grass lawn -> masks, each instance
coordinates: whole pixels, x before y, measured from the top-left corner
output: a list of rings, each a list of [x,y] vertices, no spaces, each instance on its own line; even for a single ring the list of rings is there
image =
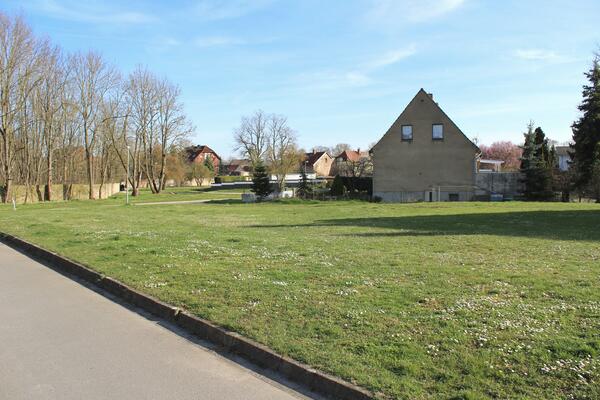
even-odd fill
[[[157,297],[248,336],[282,353],[376,391],[381,398],[446,399],[512,398],[527,399],[600,399],[600,205],[547,203],[445,203],[400,205],[342,202],[158,205],[150,207],[125,206],[118,200],[22,205],[16,211],[0,206],[0,230],[12,233],[79,261]]]
[[[132,204],[138,203],[161,202],[177,201],[216,200],[223,200],[230,199],[241,200],[241,193],[248,192],[248,189],[227,189],[211,190],[210,188],[198,187],[178,187],[172,188],[168,187],[159,194],[154,194],[148,189],[140,189],[139,195],[134,197],[130,195],[129,199]],[[125,193],[120,193],[109,198],[113,201],[125,203]]]

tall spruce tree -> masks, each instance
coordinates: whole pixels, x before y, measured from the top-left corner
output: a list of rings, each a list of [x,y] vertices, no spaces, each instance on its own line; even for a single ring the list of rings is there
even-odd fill
[[[554,157],[548,145],[548,141],[543,130],[539,127],[534,130],[531,122],[525,135],[521,167],[521,171],[524,175],[525,193],[526,200],[551,200],[554,196],[552,189],[552,170],[554,166]]]
[[[204,161],[204,165],[208,170],[212,177],[213,176],[215,175],[215,168],[212,156],[211,157],[210,155],[206,157]]]
[[[299,183],[298,190],[297,189],[298,196],[305,199],[311,196],[313,192],[313,187],[306,174],[305,168],[303,168],[301,172],[301,179]]]
[[[572,166],[575,171],[574,187],[583,192],[587,189],[599,178],[594,175],[598,173],[595,168],[600,162],[600,155],[597,149],[600,142],[600,54],[597,54],[593,62],[592,67],[585,75],[589,83],[583,86],[583,100],[578,109],[582,112],[582,116],[572,125],[573,137],[573,142],[570,153],[572,160]],[[597,202],[600,202],[600,193],[594,193]]]
[[[272,193],[269,175],[268,174],[267,169],[262,160],[258,160],[254,166],[253,171],[252,187],[251,190],[257,197],[258,201],[261,201]]]

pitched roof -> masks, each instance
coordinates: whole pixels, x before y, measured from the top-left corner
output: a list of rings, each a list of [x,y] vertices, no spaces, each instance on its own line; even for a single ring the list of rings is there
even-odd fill
[[[319,151],[317,152],[312,152],[306,153],[305,162],[306,162],[308,166],[312,166],[324,155],[328,153],[324,151]]]
[[[339,159],[340,159],[344,161],[350,161],[355,162],[368,157],[368,152],[361,152],[359,149],[358,151],[352,150],[345,150],[337,156],[334,158]]]
[[[206,145],[197,145],[195,146],[191,146],[185,149],[186,153],[187,151],[189,161],[193,161],[199,154],[210,153],[214,154],[214,155],[217,159],[221,160],[221,157],[213,150],[208,146]]]
[[[227,171],[232,172],[238,171],[239,172],[244,171],[249,172],[251,169],[251,164],[250,160],[244,159],[232,159],[227,166]]]
[[[433,95],[427,92],[422,88],[421,88],[398,117],[382,137],[370,150],[371,151],[377,147],[381,141],[390,131],[403,116],[406,110],[411,103],[421,94],[425,94],[424,98],[429,100],[434,106],[438,108],[440,112],[450,120],[450,121],[463,136],[474,148],[479,154],[481,151],[478,146],[470,139],[466,136],[458,126],[444,111],[439,105],[438,103],[433,100]]]

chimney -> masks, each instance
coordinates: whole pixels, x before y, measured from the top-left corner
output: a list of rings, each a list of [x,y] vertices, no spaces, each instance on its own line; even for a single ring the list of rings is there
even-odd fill
[[[312,151],[314,155],[315,153],[316,155],[316,149],[313,147]]]
[[[433,93],[427,93],[429,97],[433,100]]]

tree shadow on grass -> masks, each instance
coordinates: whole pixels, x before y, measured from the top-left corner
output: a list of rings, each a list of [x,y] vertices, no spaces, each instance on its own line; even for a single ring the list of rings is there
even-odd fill
[[[214,199],[206,201],[202,204],[243,204],[242,200],[240,199]]]
[[[600,209],[596,210],[558,211],[544,211],[435,215],[399,216],[364,218],[349,218],[318,220],[311,224],[295,225],[255,225],[254,228],[313,227],[381,228],[386,230],[381,231],[370,229],[366,231],[358,230],[344,231],[343,236],[379,237],[463,235],[493,235],[564,240],[600,241]]]

